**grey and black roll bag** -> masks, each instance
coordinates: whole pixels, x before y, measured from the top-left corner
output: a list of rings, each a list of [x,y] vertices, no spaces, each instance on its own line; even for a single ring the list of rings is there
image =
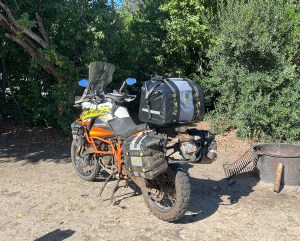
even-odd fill
[[[179,123],[188,123],[196,121],[203,120],[204,116],[204,95],[200,86],[190,79],[180,78],[168,78],[157,77],[145,82],[142,87],[139,111],[139,119],[144,122],[160,126]]]

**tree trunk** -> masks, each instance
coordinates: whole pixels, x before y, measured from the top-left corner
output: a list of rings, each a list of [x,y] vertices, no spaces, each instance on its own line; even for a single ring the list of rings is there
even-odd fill
[[[55,79],[60,86],[64,80],[63,76],[60,75],[55,65],[48,62],[45,57],[41,50],[49,48],[49,39],[46,31],[42,19],[37,12],[36,14],[37,22],[39,29],[39,31],[43,37],[43,38],[38,35],[40,34],[35,33],[26,27],[19,24],[14,17],[8,6],[4,4],[2,0],[0,0],[0,9],[2,12],[2,14],[0,10],[0,24],[8,33],[4,34],[7,38],[23,47],[24,50],[29,53],[31,57],[40,59],[39,63],[42,68]]]
[[[4,82],[0,83],[4,85],[1,85],[1,98],[3,97],[3,101],[5,97],[5,93],[6,87],[9,87],[12,98],[14,103],[15,111],[17,114],[17,116],[22,118],[23,117],[23,113],[16,98],[14,93],[10,82],[8,77],[6,65],[4,56],[1,57],[2,61],[2,81]],[[2,95],[3,93],[3,96]]]
[[[3,104],[3,102],[5,98],[5,92],[7,84],[7,76],[6,72],[7,73],[5,64],[4,60],[4,56],[1,57],[2,61],[2,72],[0,82],[0,100]]]

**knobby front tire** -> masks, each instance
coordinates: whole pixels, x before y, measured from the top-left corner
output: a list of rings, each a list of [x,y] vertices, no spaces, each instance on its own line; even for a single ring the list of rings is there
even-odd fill
[[[96,178],[99,173],[101,167],[98,161],[94,158],[94,154],[89,154],[91,155],[87,156],[82,155],[83,151],[82,151],[78,153],[77,150],[78,146],[77,146],[75,141],[73,139],[71,147],[71,157],[74,168],[76,172],[79,176],[83,180],[91,182],[96,180]],[[85,148],[84,146],[80,148]]]

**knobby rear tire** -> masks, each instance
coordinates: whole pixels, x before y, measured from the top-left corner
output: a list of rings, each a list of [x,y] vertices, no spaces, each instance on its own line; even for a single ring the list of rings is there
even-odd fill
[[[164,221],[171,222],[179,219],[183,217],[189,207],[191,196],[191,185],[188,176],[186,172],[177,167],[170,167],[167,172],[169,172],[167,175],[171,173],[172,180],[175,184],[175,191],[174,195],[175,203],[170,207],[165,208],[157,202],[153,199],[150,193],[144,190],[143,191],[143,197],[145,202],[147,206],[155,216]],[[153,183],[156,180],[149,181]],[[166,175],[165,173],[161,175]],[[161,186],[163,190],[163,188],[165,187]]]

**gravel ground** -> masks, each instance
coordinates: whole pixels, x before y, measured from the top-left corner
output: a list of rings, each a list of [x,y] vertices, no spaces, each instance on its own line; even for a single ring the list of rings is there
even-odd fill
[[[122,188],[117,192],[116,197],[125,208],[111,205],[109,201],[110,191],[115,181],[110,182],[101,197],[97,197],[102,181],[91,183],[83,181],[76,175],[71,163],[69,150],[70,140],[59,136],[53,129],[25,128],[9,122],[5,127],[0,128],[0,201],[1,205],[0,218],[0,241],[13,240],[121,240],[239,240],[300,240],[300,186],[285,186],[280,193],[274,193],[272,184],[261,182],[255,173],[246,173],[234,178],[236,184],[228,186],[223,174],[223,163],[227,161],[234,161],[249,148],[250,143],[235,139],[235,133],[231,132],[218,137],[218,160],[212,164],[204,165],[198,164],[189,167],[192,189],[191,207],[182,220],[175,223],[166,223],[156,218],[147,208],[141,195],[133,195],[133,191],[128,188]],[[206,127],[205,123],[199,127]]]

